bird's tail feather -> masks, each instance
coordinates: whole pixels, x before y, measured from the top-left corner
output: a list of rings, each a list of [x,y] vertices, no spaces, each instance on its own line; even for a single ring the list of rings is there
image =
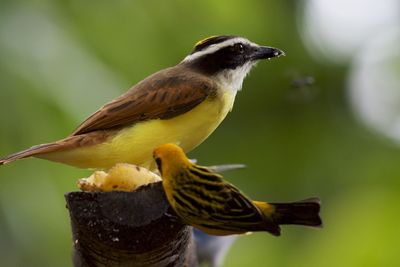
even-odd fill
[[[40,154],[52,152],[58,147],[59,147],[59,144],[55,142],[56,143],[50,143],[38,145],[16,153],[12,154],[0,159],[0,165],[2,165],[21,159],[33,156]]]
[[[303,200],[299,201],[290,203],[270,203],[274,208],[274,212],[272,213],[272,217],[275,222],[280,225],[288,224],[292,224],[309,226],[318,227],[322,226],[322,222],[319,215],[320,209],[320,198],[310,198]]]
[[[114,135],[117,131],[107,130],[109,131],[96,131],[88,133],[81,135],[72,135],[64,139],[50,143],[38,145],[5,157],[0,159],[0,165],[3,165],[12,162],[16,160],[25,158],[33,156],[52,160],[48,155],[55,152],[60,152],[80,147],[90,146],[98,144],[104,142]]]

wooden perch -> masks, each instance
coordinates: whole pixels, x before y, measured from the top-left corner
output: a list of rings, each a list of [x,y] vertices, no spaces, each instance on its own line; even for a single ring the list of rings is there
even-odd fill
[[[115,191],[111,192],[72,192],[65,195],[70,215],[74,245],[73,250],[73,263],[75,267],[98,266],[110,267],[117,266],[129,267],[138,266],[170,267],[179,266],[198,267],[191,227],[183,224],[167,214],[173,213],[165,197],[161,182],[157,182],[140,188],[136,191],[130,192]]]

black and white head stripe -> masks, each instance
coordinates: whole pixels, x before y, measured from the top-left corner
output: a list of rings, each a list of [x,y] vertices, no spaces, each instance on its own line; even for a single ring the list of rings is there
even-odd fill
[[[242,44],[251,46],[252,45],[256,46],[257,45],[244,38],[238,36],[228,35],[224,35],[220,36],[213,36],[200,41],[196,44],[194,49],[182,62],[187,62],[192,61],[207,54],[211,54],[223,48],[231,46],[237,43],[242,43]]]
[[[212,36],[199,41],[196,43],[194,49],[191,53],[192,54],[203,50],[212,45],[215,45],[222,42],[235,38],[239,37],[240,36],[228,35],[222,35],[220,36]]]
[[[257,61],[279,56],[285,54],[281,50],[271,47],[257,45],[244,38],[236,36],[212,36],[197,43],[192,53],[185,58],[181,63],[191,69],[209,76],[214,76],[216,80],[226,88],[236,91],[241,89],[243,80]]]

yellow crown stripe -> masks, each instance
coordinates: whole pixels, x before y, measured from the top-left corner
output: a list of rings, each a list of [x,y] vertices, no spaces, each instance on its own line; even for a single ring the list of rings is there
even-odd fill
[[[196,47],[203,44],[209,40],[213,38],[217,37],[217,35],[213,35],[213,36],[208,37],[197,42],[194,47]]]

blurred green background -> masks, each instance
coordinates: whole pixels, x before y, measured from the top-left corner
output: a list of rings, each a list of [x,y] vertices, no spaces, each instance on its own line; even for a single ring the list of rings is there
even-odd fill
[[[234,34],[244,36],[257,43],[278,47],[286,52],[286,57],[260,63],[246,80],[232,111],[213,135],[189,155],[203,164],[246,163],[249,169],[226,174],[226,178],[255,199],[274,201],[290,201],[318,195],[322,200],[323,230],[284,226],[282,237],[277,238],[261,233],[240,237],[228,254],[224,266],[398,266],[400,183],[399,117],[400,99],[399,3],[395,1],[330,1],[326,0],[292,1],[239,0],[201,1],[59,0],[1,0],[0,8],[0,156],[31,146],[59,139],[67,135],[84,119],[99,107],[151,73],[179,62],[190,52],[194,43],[207,36],[218,34]],[[71,240],[69,220],[63,194],[78,189],[75,185],[77,178],[88,176],[91,172],[37,159],[29,159],[0,167],[0,266],[71,266]]]

